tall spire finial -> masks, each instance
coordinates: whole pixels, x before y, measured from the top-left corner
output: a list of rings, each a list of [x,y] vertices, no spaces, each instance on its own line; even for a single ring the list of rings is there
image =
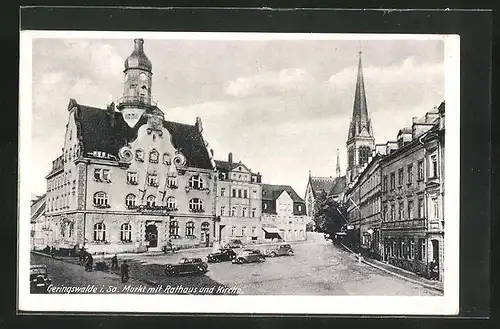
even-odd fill
[[[341,176],[340,162],[339,157],[339,150],[337,147],[337,155],[336,172],[336,176],[337,178]]]

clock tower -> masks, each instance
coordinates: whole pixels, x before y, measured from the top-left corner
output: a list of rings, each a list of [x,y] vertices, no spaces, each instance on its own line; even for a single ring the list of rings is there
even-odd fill
[[[130,56],[125,60],[124,67],[124,89],[122,97],[118,101],[117,107],[122,113],[124,120],[130,127],[134,127],[144,112],[152,106],[151,92],[152,82],[152,64],[144,52],[144,39],[134,39],[134,49]]]

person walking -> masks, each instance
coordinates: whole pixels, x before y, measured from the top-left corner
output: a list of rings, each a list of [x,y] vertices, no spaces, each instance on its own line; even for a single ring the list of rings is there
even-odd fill
[[[85,270],[89,272],[93,270],[93,258],[91,254],[89,253],[87,256],[87,257],[86,263]]]
[[[111,262],[111,269],[114,270],[118,270],[118,259],[116,254],[112,257]]]
[[[129,267],[126,260],[124,260],[121,266],[121,279],[122,283],[126,283],[129,279]]]

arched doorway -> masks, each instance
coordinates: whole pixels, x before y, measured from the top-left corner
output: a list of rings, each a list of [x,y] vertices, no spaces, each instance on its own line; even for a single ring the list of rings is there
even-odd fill
[[[201,243],[208,247],[210,243],[210,223],[208,222],[203,222],[201,225],[201,236],[200,234]]]
[[[148,224],[145,231],[146,233],[146,235],[145,240],[149,242],[149,246],[150,248],[154,248],[157,247],[158,243],[158,230],[156,225],[154,224]]]

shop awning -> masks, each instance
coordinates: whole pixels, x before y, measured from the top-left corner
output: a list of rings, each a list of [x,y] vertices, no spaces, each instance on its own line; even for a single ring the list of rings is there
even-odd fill
[[[264,227],[262,228],[265,232],[270,233],[280,234],[280,230],[278,228],[272,227]]]

